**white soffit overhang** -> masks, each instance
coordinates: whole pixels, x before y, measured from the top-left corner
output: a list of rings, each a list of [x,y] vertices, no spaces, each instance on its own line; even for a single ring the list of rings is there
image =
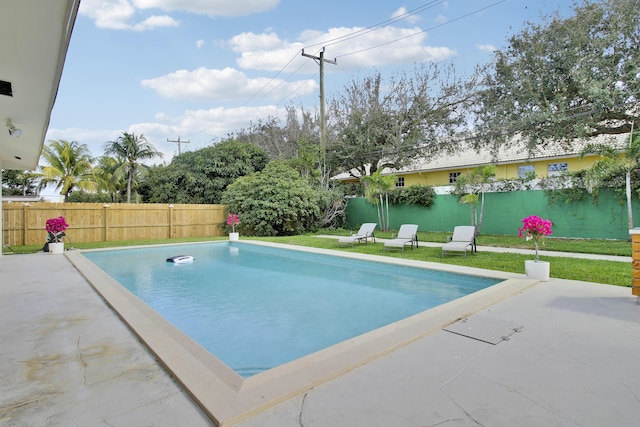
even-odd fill
[[[0,166],[4,169],[33,170],[37,167],[58,89],[67,52],[80,1],[74,0],[1,0],[0,6]],[[7,125],[9,119],[15,128],[21,130],[11,135]]]

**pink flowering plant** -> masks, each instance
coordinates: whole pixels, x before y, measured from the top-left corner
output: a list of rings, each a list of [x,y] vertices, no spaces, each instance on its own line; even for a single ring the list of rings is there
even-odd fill
[[[231,227],[232,228],[232,232],[235,232],[235,225],[241,224],[240,223],[240,221],[238,215],[233,213],[229,213],[227,219],[227,225]]]
[[[49,219],[46,222],[46,231],[49,233],[51,242],[60,242],[63,236],[64,236],[64,232],[69,226],[63,216],[58,217]]]
[[[544,244],[544,240],[545,236],[552,234],[552,222],[549,220],[541,218],[537,216],[530,216],[522,219],[523,227],[519,229],[519,237],[526,237],[526,241],[533,240],[535,247],[536,255],[535,262],[539,261],[538,254],[539,243]]]

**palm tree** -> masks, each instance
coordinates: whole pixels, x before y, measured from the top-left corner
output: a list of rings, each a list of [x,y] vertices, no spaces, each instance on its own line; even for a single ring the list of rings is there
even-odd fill
[[[590,154],[596,154],[600,155],[600,159],[592,164],[590,168],[585,171],[585,183],[588,191],[591,193],[597,190],[608,177],[620,173],[624,173],[625,177],[625,186],[628,220],[628,229],[634,228],[633,223],[631,179],[631,174],[634,169],[640,167],[640,133],[631,131],[629,138],[628,143],[622,150],[618,150],[609,145],[601,144],[588,144],[581,153],[581,158]]]
[[[59,141],[50,141],[49,145],[43,147],[42,156],[48,165],[40,166],[43,177],[39,186],[42,188],[49,184],[56,184],[56,190],[60,189],[60,194],[64,195],[65,201],[68,201],[70,193],[76,188],[92,191],[96,189],[96,184],[93,174],[92,167],[93,159],[86,144],[80,144],[75,141],[57,140]]]
[[[97,164],[94,169],[98,190],[108,194],[111,201],[114,202],[120,201],[122,196],[126,191],[127,178],[123,171],[122,164],[118,159],[110,156],[102,156],[97,159]]]
[[[472,209],[472,225],[476,226],[476,237],[480,234],[483,222],[485,201],[485,194],[489,185],[493,180],[496,174],[496,169],[495,165],[476,166],[472,171],[459,176],[456,185],[457,191],[469,192],[460,199],[461,203],[470,204]],[[478,201],[480,204],[479,221],[475,222]]]
[[[471,209],[471,225],[476,227],[476,234],[477,232],[477,205],[479,201],[479,196],[475,193],[469,193],[464,195],[464,196],[460,198],[460,203],[470,205]]]
[[[475,172],[477,181],[479,183],[481,196],[480,207],[479,220],[476,229],[476,236],[479,235],[483,224],[485,201],[485,194],[487,187],[493,180],[496,174],[496,169],[495,165],[486,165],[488,166],[480,167],[476,168]]]
[[[388,231],[390,226],[388,193],[394,186],[396,179],[395,175],[382,176],[378,170],[370,176],[363,176],[362,180],[365,186],[365,197],[373,204],[377,206],[378,216],[381,230]],[[386,212],[386,219],[385,216],[385,210]]]
[[[130,203],[131,197],[131,190],[134,183],[134,179],[146,166],[140,162],[144,160],[149,160],[163,156],[151,143],[149,143],[142,133],[138,137],[133,133],[122,132],[124,134],[114,141],[108,142],[105,151],[105,155],[115,155],[122,163],[122,167],[127,177],[127,203]]]

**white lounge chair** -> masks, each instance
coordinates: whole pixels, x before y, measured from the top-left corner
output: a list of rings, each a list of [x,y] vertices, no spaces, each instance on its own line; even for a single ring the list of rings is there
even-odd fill
[[[374,231],[378,223],[363,223],[357,233],[346,236],[340,237],[338,241],[339,245],[342,244],[349,244],[353,247],[356,242],[363,243],[361,242],[367,243],[370,238],[375,243],[375,238]]]
[[[455,226],[454,229],[453,235],[447,239],[447,243],[444,244],[442,248],[442,255],[458,252],[463,252],[466,259],[467,249],[473,253],[476,249],[475,238],[475,226]]]
[[[403,252],[406,245],[411,245],[412,250],[414,246],[418,247],[418,241],[417,237],[418,225],[414,224],[402,224],[397,234],[392,235],[392,239],[385,241],[384,245],[383,250],[392,249],[401,249]]]

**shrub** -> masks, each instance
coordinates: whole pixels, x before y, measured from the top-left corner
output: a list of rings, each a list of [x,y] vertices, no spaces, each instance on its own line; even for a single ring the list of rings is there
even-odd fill
[[[389,192],[389,199],[391,204],[400,205],[398,204],[419,205],[429,207],[433,205],[436,195],[434,190],[431,186],[418,184],[407,187],[401,187],[395,188]]]
[[[242,219],[242,223],[239,228],[244,235],[269,236],[291,235],[300,234],[308,230],[315,228],[321,215],[320,207],[321,201],[318,192],[311,188],[298,172],[283,162],[275,161],[268,164],[266,168],[260,172],[239,178],[232,184],[228,186],[222,197],[222,203],[228,206],[229,211],[237,213]]]

